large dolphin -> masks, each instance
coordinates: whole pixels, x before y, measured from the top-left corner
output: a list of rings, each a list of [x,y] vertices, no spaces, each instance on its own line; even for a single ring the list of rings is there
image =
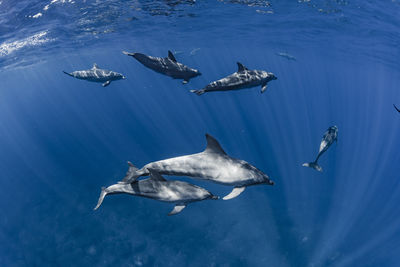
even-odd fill
[[[199,71],[191,68],[181,63],[177,62],[172,52],[168,50],[168,57],[163,58],[159,57],[154,57],[139,53],[131,53],[123,51],[124,54],[131,56],[137,60],[145,66],[157,72],[171,77],[175,79],[183,79],[183,84],[188,83],[190,79],[202,74]]]
[[[225,185],[235,186],[231,193],[223,198],[225,200],[233,198],[237,196],[244,191],[247,186],[262,184],[274,185],[274,184],[265,173],[243,160],[235,159],[226,154],[216,139],[206,133],[207,147],[203,152],[195,154],[177,157],[158,161],[147,164],[142,168],[138,169],[132,165],[125,177],[120,183],[127,184],[134,182],[138,177],[149,175],[149,169],[154,170],[161,174],[179,176],[186,176],[206,180]]]
[[[107,86],[113,81],[124,79],[126,79],[127,78],[123,75],[119,73],[113,71],[102,69],[100,69],[96,63],[94,63],[92,68],[87,70],[85,70],[75,71],[70,73],[63,71],[66,74],[75,78],[89,81],[94,82],[102,83],[102,86],[105,87]]]
[[[272,80],[276,80],[277,78],[273,73],[260,70],[250,70],[243,65],[239,62],[237,62],[238,67],[238,71],[226,77],[216,81],[212,82],[202,89],[198,90],[189,90],[197,95],[201,95],[206,92],[221,91],[237,90],[259,86],[261,86],[261,93],[265,92],[267,88],[267,83]]]
[[[318,161],[321,155],[328,150],[328,149],[333,143],[335,141],[337,142],[338,131],[338,127],[336,126],[332,126],[328,128],[328,129],[324,134],[324,135],[320,144],[319,152],[314,162],[306,163],[305,163],[301,166],[309,167],[321,172],[322,172],[322,167],[318,165]]]
[[[165,180],[160,174],[154,170],[149,169],[150,178],[143,180],[136,180],[131,183],[125,184],[120,183],[112,185],[106,188],[104,186],[101,191],[98,203],[94,209],[95,210],[99,208],[103,201],[105,196],[111,194],[129,194],[153,199],[165,202],[174,203],[176,204],[173,210],[167,215],[174,215],[182,211],[189,203],[210,199],[217,199],[219,198],[205,189],[198,186],[181,181]],[[130,170],[132,167],[130,163]]]

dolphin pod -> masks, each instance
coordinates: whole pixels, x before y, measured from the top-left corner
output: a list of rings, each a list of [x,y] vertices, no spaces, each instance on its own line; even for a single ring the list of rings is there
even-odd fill
[[[248,186],[257,185],[275,185],[269,176],[254,166],[243,160],[232,158],[224,151],[218,141],[210,135],[206,134],[207,147],[203,152],[151,162],[139,169],[129,162],[129,169],[122,181],[107,187],[102,188],[97,205],[94,209],[98,209],[107,195],[116,194],[128,194],[176,204],[174,208],[168,215],[174,215],[179,213],[190,203],[203,200],[220,198],[203,188],[186,182],[173,180],[166,180],[162,175],[184,176],[191,178],[209,181],[228,186],[233,186],[232,191],[222,199],[225,200],[233,199],[241,194]],[[270,81],[278,79],[273,73],[262,70],[250,70],[241,63],[237,62],[238,70],[226,77],[210,83],[200,90],[190,90],[190,92],[200,95],[208,92],[237,90],[261,86],[261,93],[265,92]],[[141,53],[132,53],[123,51],[123,53],[134,58],[146,67],[164,75],[177,79],[182,79],[183,84],[188,83],[191,79],[201,75],[200,71],[178,62],[170,50],[166,58],[149,56]],[[69,72],[62,71],[66,74],[75,78],[100,83],[105,87],[113,81],[126,79],[124,75],[110,70],[100,69],[95,63],[91,69]],[[319,151],[315,161],[303,164],[303,166],[309,167],[321,172],[322,168],[318,163],[320,156],[327,151],[334,141],[337,141],[338,130],[337,126],[332,126],[325,133],[321,142]],[[284,53],[277,54],[294,61],[294,57]],[[143,176],[150,176],[146,179],[137,180]],[[394,106],[399,113],[398,107]]]
[[[136,180],[131,183],[127,183],[123,184],[119,183],[112,185],[107,188],[103,187],[97,204],[94,210],[98,209],[102,203],[106,195],[113,194],[127,194],[139,196],[175,204],[174,209],[167,215],[174,215],[179,213],[190,203],[210,199],[219,199],[204,188],[181,181],[170,181],[161,176],[157,171],[148,168],[150,178],[143,180]],[[130,169],[133,167],[129,163]]]
[[[320,172],[322,172],[322,168],[319,164],[318,166],[318,161],[321,155],[327,151],[328,149],[333,143],[335,141],[337,142],[338,131],[338,127],[336,126],[330,126],[324,134],[322,140],[320,144],[319,152],[314,162],[306,163],[305,163],[301,166],[309,167],[314,169]]]
[[[119,73],[113,71],[102,69],[99,68],[96,63],[94,63],[92,68],[87,70],[85,70],[75,71],[70,73],[63,71],[66,74],[70,76],[75,78],[89,81],[94,82],[102,83],[102,86],[105,87],[107,86],[113,81],[124,79],[126,79],[127,78],[123,75]]]
[[[243,160],[233,158],[226,154],[216,139],[210,135],[206,134],[207,145],[205,150],[199,153],[188,155],[152,162],[139,169],[132,165],[128,172],[120,184],[129,184],[136,181],[139,177],[149,175],[151,170],[157,171],[158,173],[166,175],[183,176],[205,180],[224,185],[234,186],[233,191],[222,199],[226,200],[234,198],[244,191],[246,187],[253,185],[261,185],[259,184],[273,185],[274,183],[267,175],[252,165]]]
[[[246,187],[253,185],[273,185],[274,183],[267,175],[252,165],[243,160],[236,159],[227,155],[215,138],[208,134],[206,134],[207,145],[205,150],[199,153],[162,160],[149,163],[140,169],[136,168],[131,162],[128,162],[129,168],[123,180],[106,188],[102,188],[98,202],[94,210],[98,209],[102,203],[106,195],[113,194],[127,194],[139,196],[166,202],[175,203],[175,207],[168,215],[174,215],[182,211],[189,203],[210,199],[219,199],[204,188],[185,182],[180,181],[166,180],[161,174],[167,175],[182,176],[215,182],[224,185],[234,186],[233,190],[226,196],[222,199],[228,200],[236,197],[244,191]],[[142,176],[150,176],[150,178],[142,180],[137,179]]]

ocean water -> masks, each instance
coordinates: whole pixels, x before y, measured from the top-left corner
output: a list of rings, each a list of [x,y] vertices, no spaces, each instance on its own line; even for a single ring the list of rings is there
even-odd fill
[[[400,258],[400,114],[393,108],[393,104],[400,106],[400,0],[367,1],[338,0],[264,1],[260,0],[188,1],[118,1],[72,0],[22,1],[0,0],[0,266],[399,266]],[[214,135],[230,156],[246,160],[268,174],[276,185],[249,186],[237,199],[195,202],[175,216],[167,216],[174,205],[143,198],[125,195],[107,196],[102,206],[94,212],[101,187],[117,183],[126,173],[128,159],[140,167],[151,161],[200,152],[205,148],[205,132]],[[271,71],[279,78],[270,82],[264,95],[258,88],[237,91],[209,93],[199,96],[189,92],[236,71],[236,61],[250,68]],[[155,56],[166,56],[168,50],[174,51],[178,61],[200,70],[202,75],[185,84],[147,69],[135,60],[122,54],[122,50],[140,52]],[[128,79],[113,82],[107,87],[69,77],[61,72],[91,68],[94,62],[100,67],[123,73]],[[331,124],[339,127],[338,141],[321,158],[322,174],[300,165],[315,159],[323,133]],[[181,177],[165,177],[197,184],[220,196],[228,195],[232,187]],[[280,56],[279,52],[292,55],[295,60]]]

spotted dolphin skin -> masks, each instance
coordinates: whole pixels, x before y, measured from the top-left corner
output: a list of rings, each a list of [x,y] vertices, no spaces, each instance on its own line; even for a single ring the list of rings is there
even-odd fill
[[[149,169],[154,170],[161,174],[179,176],[185,176],[204,180],[208,180],[220,184],[234,186],[233,191],[222,199],[227,200],[237,196],[244,191],[247,186],[262,184],[272,185],[274,184],[265,173],[243,160],[235,159],[226,154],[216,139],[206,133],[207,147],[203,152],[195,154],[177,157],[158,161],[147,164],[143,168],[138,169],[132,165],[125,177],[119,184],[129,184],[135,181],[138,177],[149,175]]]
[[[338,127],[336,126],[332,126],[328,128],[328,129],[325,133],[320,144],[320,147],[319,152],[315,161],[309,163],[305,163],[301,166],[309,167],[321,172],[322,172],[322,168],[319,164],[318,166],[318,161],[321,155],[328,150],[328,149],[333,143],[335,141],[337,142],[338,131]]]
[[[154,57],[139,53],[131,53],[123,51],[123,53],[134,58],[145,66],[157,72],[171,77],[175,79],[183,79],[183,84],[188,83],[190,79],[202,74],[199,71],[191,68],[183,64],[178,62],[171,51],[168,51],[168,56],[164,58],[158,57]]]
[[[107,188],[103,187],[97,204],[94,210],[98,209],[102,203],[106,195],[115,194],[127,194],[134,195],[176,204],[173,210],[167,215],[174,215],[182,211],[189,203],[210,199],[219,199],[204,188],[181,181],[173,181],[164,179],[158,172],[150,169],[148,171],[150,175],[150,178],[144,180],[134,181],[132,183],[124,184],[115,184],[108,187]]]
[[[201,95],[207,92],[220,91],[225,91],[236,90],[254,87],[261,86],[261,93],[265,92],[267,88],[267,83],[272,80],[276,80],[277,78],[273,73],[260,70],[250,70],[243,65],[239,62],[237,62],[238,67],[238,71],[222,79],[212,82],[202,89],[198,90],[190,90],[191,92]]]
[[[70,76],[75,78],[89,81],[94,82],[102,83],[102,86],[105,87],[107,86],[113,81],[124,79],[126,79],[127,78],[123,75],[119,73],[113,71],[102,69],[99,68],[96,63],[94,63],[92,68],[87,70],[85,70],[75,71],[70,73],[63,71],[66,74]]]

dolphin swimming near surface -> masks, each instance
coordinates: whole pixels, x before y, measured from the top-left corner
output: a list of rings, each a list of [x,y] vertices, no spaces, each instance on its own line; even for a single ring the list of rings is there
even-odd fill
[[[207,147],[203,152],[195,154],[177,157],[158,161],[150,163],[139,169],[132,165],[125,177],[120,183],[123,184],[129,184],[135,181],[138,177],[149,175],[149,170],[153,170],[165,175],[184,176],[206,180],[225,185],[235,186],[231,193],[223,198],[225,200],[233,198],[237,196],[244,191],[247,186],[262,184],[272,185],[274,184],[265,173],[243,160],[235,159],[227,155],[220,145],[217,140],[210,135],[206,133]]]
[[[173,210],[167,215],[174,215],[181,212],[189,203],[210,199],[219,199],[219,197],[215,196],[205,189],[187,182],[167,180],[154,170],[148,169],[150,176],[150,178],[143,180],[136,180],[131,183],[125,184],[120,183],[112,185],[107,188],[103,187],[97,204],[94,210],[98,209],[102,203],[106,195],[115,194],[129,194],[176,204]],[[130,162],[130,165],[129,169],[133,168]]]
[[[102,69],[100,69],[96,63],[94,63],[92,68],[87,70],[75,71],[70,73],[63,71],[66,74],[72,77],[93,82],[97,82],[102,83],[102,86],[105,87],[107,86],[113,81],[124,79],[126,79],[127,78],[123,75],[119,73],[113,71]]]
[[[309,163],[305,163],[301,166],[309,167],[321,172],[322,172],[322,167],[318,165],[318,160],[322,154],[328,150],[328,149],[333,143],[335,140],[337,143],[338,130],[337,126],[332,126],[328,128],[328,129],[325,133],[320,144],[320,147],[319,152],[315,161]]]
[[[137,60],[145,66],[157,72],[171,77],[175,79],[183,79],[183,84],[188,83],[190,79],[202,74],[199,71],[191,68],[183,64],[178,62],[172,52],[168,50],[168,56],[164,58],[158,57],[154,57],[139,53],[131,53],[123,51],[124,54],[131,56]]]
[[[261,93],[264,93],[267,88],[267,83],[272,80],[276,80],[278,78],[272,73],[260,70],[250,70],[243,65],[239,62],[237,62],[238,67],[238,71],[222,79],[212,82],[202,89],[198,90],[191,90],[189,91],[198,94],[196,95],[201,95],[205,93],[205,92],[222,91],[236,90],[254,87],[261,86]]]

